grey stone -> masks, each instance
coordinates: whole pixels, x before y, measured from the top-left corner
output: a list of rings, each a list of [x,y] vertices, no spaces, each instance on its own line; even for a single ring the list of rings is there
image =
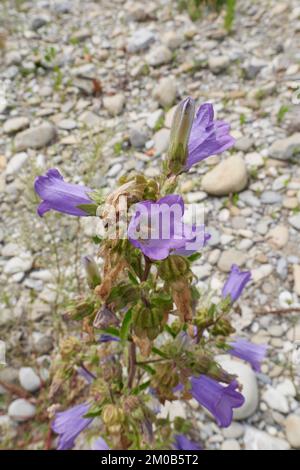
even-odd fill
[[[269,386],[265,392],[263,393],[262,398],[267,404],[270,408],[274,410],[285,414],[289,412],[289,407],[287,399],[280,391],[270,386]]]
[[[240,445],[238,441],[234,439],[227,439],[222,443],[221,448],[222,451],[237,451],[241,449]]]
[[[96,114],[91,111],[87,111],[89,110],[85,111],[79,116],[79,121],[89,128],[96,128],[101,126],[101,118]]]
[[[50,352],[53,348],[53,340],[51,336],[38,333],[40,334],[35,334],[34,339],[34,350],[40,354],[46,354]]]
[[[28,118],[26,117],[13,117],[15,118],[11,118],[4,123],[3,129],[5,133],[10,134],[18,132],[28,127],[30,123]]]
[[[165,77],[164,79],[163,77],[155,88],[153,93],[154,97],[158,101],[160,105],[164,107],[168,107],[172,106],[176,98],[177,89],[175,79],[169,77]]]
[[[181,33],[176,31],[168,31],[163,35],[162,42],[171,50],[176,50],[183,42],[183,37]]]
[[[253,146],[253,141],[251,138],[247,137],[242,137],[236,141],[235,146],[236,149],[241,151],[245,153],[249,151]]]
[[[111,116],[115,116],[121,114],[125,104],[125,96],[121,93],[119,93],[113,96],[108,96],[104,97],[103,102],[105,108],[109,113]]]
[[[223,251],[218,262],[218,267],[221,271],[225,272],[229,272],[231,269],[232,264],[235,264],[241,267],[244,265],[247,259],[247,255],[244,253],[240,251],[233,249],[228,249],[230,250]]]
[[[134,32],[132,36],[129,40],[127,45],[127,49],[129,53],[134,53],[147,49],[155,40],[155,36],[153,32],[147,29],[143,28],[138,30]]]
[[[286,138],[275,141],[270,148],[269,152],[269,156],[275,159],[284,160],[288,160],[292,158],[300,155],[300,132],[290,136]]]
[[[261,198],[261,202],[264,204],[277,204],[282,202],[282,197],[279,193],[272,191],[266,191],[262,193]]]
[[[148,134],[145,128],[140,126],[137,126],[130,129],[129,137],[131,145],[136,148],[143,148],[148,139]]]
[[[16,136],[15,141],[15,149],[19,152],[31,148],[36,149],[41,148],[48,145],[55,139],[56,135],[56,130],[54,126],[48,123],[46,123],[37,127],[26,130],[21,132]]]
[[[60,129],[67,130],[72,130],[76,128],[77,127],[77,123],[74,120],[70,119],[64,119],[58,122],[58,126]]]
[[[265,432],[247,425],[244,438],[245,448],[247,450],[270,450],[275,451],[284,450],[288,450],[290,447],[289,443],[282,439],[275,437],[271,436]]]
[[[48,17],[40,16],[34,18],[31,23],[31,29],[34,31],[36,31],[47,24],[49,21]]]
[[[164,114],[163,110],[162,109],[158,109],[151,114],[149,116],[147,119],[147,126],[151,129],[155,129],[155,128],[158,124],[158,123],[162,121]]]
[[[41,381],[39,377],[34,370],[30,367],[22,367],[19,371],[19,380],[22,387],[26,390],[30,392],[34,392],[38,390],[41,386]]]
[[[300,416],[295,414],[290,414],[287,418],[285,422],[285,428],[286,434],[288,441],[293,448],[299,449],[300,447]]]
[[[170,136],[170,130],[168,129],[163,128],[156,132],[153,138],[154,142],[155,152],[159,155],[163,153],[168,149]]]
[[[7,176],[8,175],[12,175],[18,173],[20,169],[21,169],[28,159],[28,154],[25,152],[21,152],[16,154],[8,161],[8,163],[5,171]]]
[[[162,45],[153,48],[146,57],[146,60],[149,65],[156,67],[166,64],[170,63],[171,62],[173,57],[172,53],[168,47]]]
[[[33,405],[28,401],[24,399],[15,399],[9,406],[8,411],[8,415],[14,420],[18,422],[23,422],[28,420],[34,417],[36,413],[36,407]]]
[[[241,157],[234,155],[224,160],[204,176],[202,180],[202,189],[209,194],[217,196],[223,196],[242,191],[247,186],[248,180],[248,176],[246,166],[244,161]]]
[[[25,253],[20,256],[11,258],[4,266],[3,270],[5,274],[13,274],[22,272],[26,272],[30,270],[32,266],[33,262],[33,258],[30,253]]]
[[[292,225],[295,229],[300,230],[300,214],[297,214],[288,218],[290,225]]]
[[[209,68],[214,74],[218,74],[227,69],[230,63],[230,60],[228,56],[227,56],[221,55],[223,56],[219,56],[215,57],[213,56],[209,58],[208,63]]]

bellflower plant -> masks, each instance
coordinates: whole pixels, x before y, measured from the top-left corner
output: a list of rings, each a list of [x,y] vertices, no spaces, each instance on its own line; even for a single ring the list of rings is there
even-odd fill
[[[38,210],[40,216],[51,210],[74,216],[97,216],[103,224],[105,235],[97,239],[98,247],[95,258],[89,254],[83,257],[83,265],[86,275],[86,293],[72,299],[63,318],[80,324],[79,331],[62,338],[53,361],[53,372],[50,390],[53,438],[57,434],[57,450],[75,448],[77,436],[88,439],[93,450],[175,449],[196,451],[201,449],[200,439],[195,439],[196,431],[190,432],[190,424],[181,418],[162,417],[161,410],[166,401],[180,400],[187,402],[193,398],[212,414],[212,418],[222,427],[230,426],[233,416],[233,410],[243,405],[244,399],[237,378],[223,369],[215,358],[222,351],[247,361],[258,371],[266,349],[232,337],[234,329],[230,322],[230,309],[240,297],[251,276],[250,271],[241,272],[237,266],[233,267],[217,302],[200,294],[191,265],[203,254],[210,236],[203,222],[193,219],[191,223],[186,222],[186,207],[180,192],[180,179],[196,164],[231,147],[234,142],[226,122],[215,120],[213,106],[206,102],[195,112],[195,102],[189,96],[177,106],[172,126],[170,146],[160,174],[156,179],[135,173],[128,174],[120,179],[116,188],[104,197],[99,191],[65,181],[57,169],[49,169],[45,175],[36,178],[35,190],[41,200]]]

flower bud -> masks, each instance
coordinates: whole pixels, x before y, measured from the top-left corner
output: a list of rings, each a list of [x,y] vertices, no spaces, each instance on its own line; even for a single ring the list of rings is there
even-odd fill
[[[188,142],[194,118],[195,108],[195,103],[192,98],[188,97],[181,102],[177,107],[174,115],[171,130],[170,143],[168,151],[168,169],[170,174],[177,174],[184,170],[188,154]]]
[[[172,255],[167,258],[160,263],[158,271],[159,276],[164,280],[170,282],[175,281],[183,277],[187,277],[190,271],[189,261],[185,258],[181,256],[176,255]]]
[[[82,344],[81,346],[81,341],[77,338],[73,336],[69,336],[69,337],[63,339],[60,345],[60,352],[63,359],[66,359],[73,355],[75,352],[79,352],[81,350]]]
[[[101,278],[100,274],[99,269],[93,257],[89,256],[85,256],[84,258],[83,256],[83,264],[86,272],[88,284],[90,288],[94,288],[101,283]]]

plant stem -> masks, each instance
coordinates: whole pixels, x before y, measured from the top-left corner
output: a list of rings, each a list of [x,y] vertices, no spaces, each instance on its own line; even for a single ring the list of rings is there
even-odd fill
[[[128,375],[128,388],[130,388],[131,390],[133,383],[134,379],[136,370],[136,346],[134,342],[132,341],[129,345],[129,356]]]
[[[298,307],[289,307],[291,308],[281,309],[275,309],[267,311],[263,311],[257,312],[257,315],[264,315],[273,314],[278,315],[283,314],[287,314],[295,312],[300,312],[300,308]]]
[[[128,357],[129,355],[128,368],[128,388],[132,388],[133,383],[136,371],[136,346],[134,342],[133,341],[129,343]],[[149,275],[151,268],[151,261],[148,257],[144,256],[145,260],[145,268],[142,276],[141,277],[141,282],[145,282],[147,279]]]

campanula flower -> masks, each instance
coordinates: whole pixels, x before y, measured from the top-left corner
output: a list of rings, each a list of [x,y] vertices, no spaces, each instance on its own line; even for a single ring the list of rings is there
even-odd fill
[[[87,195],[93,191],[90,188],[80,185],[65,182],[62,176],[57,169],[53,168],[47,171],[46,175],[42,176],[38,176],[35,180],[34,187],[35,191],[42,200],[37,210],[38,215],[42,217],[47,211],[54,210],[63,213],[78,216],[86,216],[89,214],[77,206],[83,205],[89,205],[94,203]]]
[[[92,444],[91,448],[93,449],[91,450],[110,450],[109,446],[107,444],[103,438],[102,437],[98,437]]]
[[[235,141],[233,137],[229,134],[230,130],[230,126],[226,122],[218,120],[214,120],[214,111],[212,103],[206,103],[201,105],[197,112],[192,126],[188,146],[188,155],[186,163],[186,169],[190,169],[194,165],[210,156],[218,154],[228,149],[234,145]]]
[[[195,451],[198,450],[202,450],[200,446],[194,442],[190,440],[185,436],[182,434],[177,434],[179,435],[175,435],[175,437],[174,448],[177,450],[191,450]]]
[[[85,418],[84,415],[89,411],[90,405],[86,403],[81,403],[83,404],[76,405],[62,412],[56,413],[54,420],[52,424],[52,429],[55,433],[59,434],[59,440],[57,450],[65,450],[70,449],[74,446],[74,442],[78,435],[92,422],[93,418]]]
[[[229,295],[232,303],[236,301],[241,295],[243,290],[246,285],[251,279],[251,271],[245,271],[243,272],[239,270],[238,266],[234,264],[232,266],[230,274],[223,288],[222,292],[222,296],[225,300]]]
[[[191,394],[198,402],[212,413],[220,427],[227,427],[231,424],[233,416],[233,409],[242,406],[245,400],[242,394],[236,391],[238,384],[236,380],[234,380],[227,386],[221,385],[220,383],[213,379],[204,375],[200,375],[199,377],[191,377]]]
[[[203,247],[205,243],[205,234],[203,226],[198,229],[187,224],[183,223],[184,207],[184,203],[182,197],[176,194],[172,194],[162,198],[155,202],[151,201],[143,201],[135,205],[136,212],[131,219],[128,229],[128,237],[130,241],[135,247],[140,249],[148,258],[155,260],[162,260],[166,258],[171,254],[180,254],[189,255]]]
[[[250,363],[252,367],[256,372],[260,372],[261,368],[261,363],[264,359],[267,351],[267,346],[263,345],[255,344],[247,341],[241,338],[237,338],[234,342],[229,343],[232,348],[227,352],[231,355],[237,357]]]

